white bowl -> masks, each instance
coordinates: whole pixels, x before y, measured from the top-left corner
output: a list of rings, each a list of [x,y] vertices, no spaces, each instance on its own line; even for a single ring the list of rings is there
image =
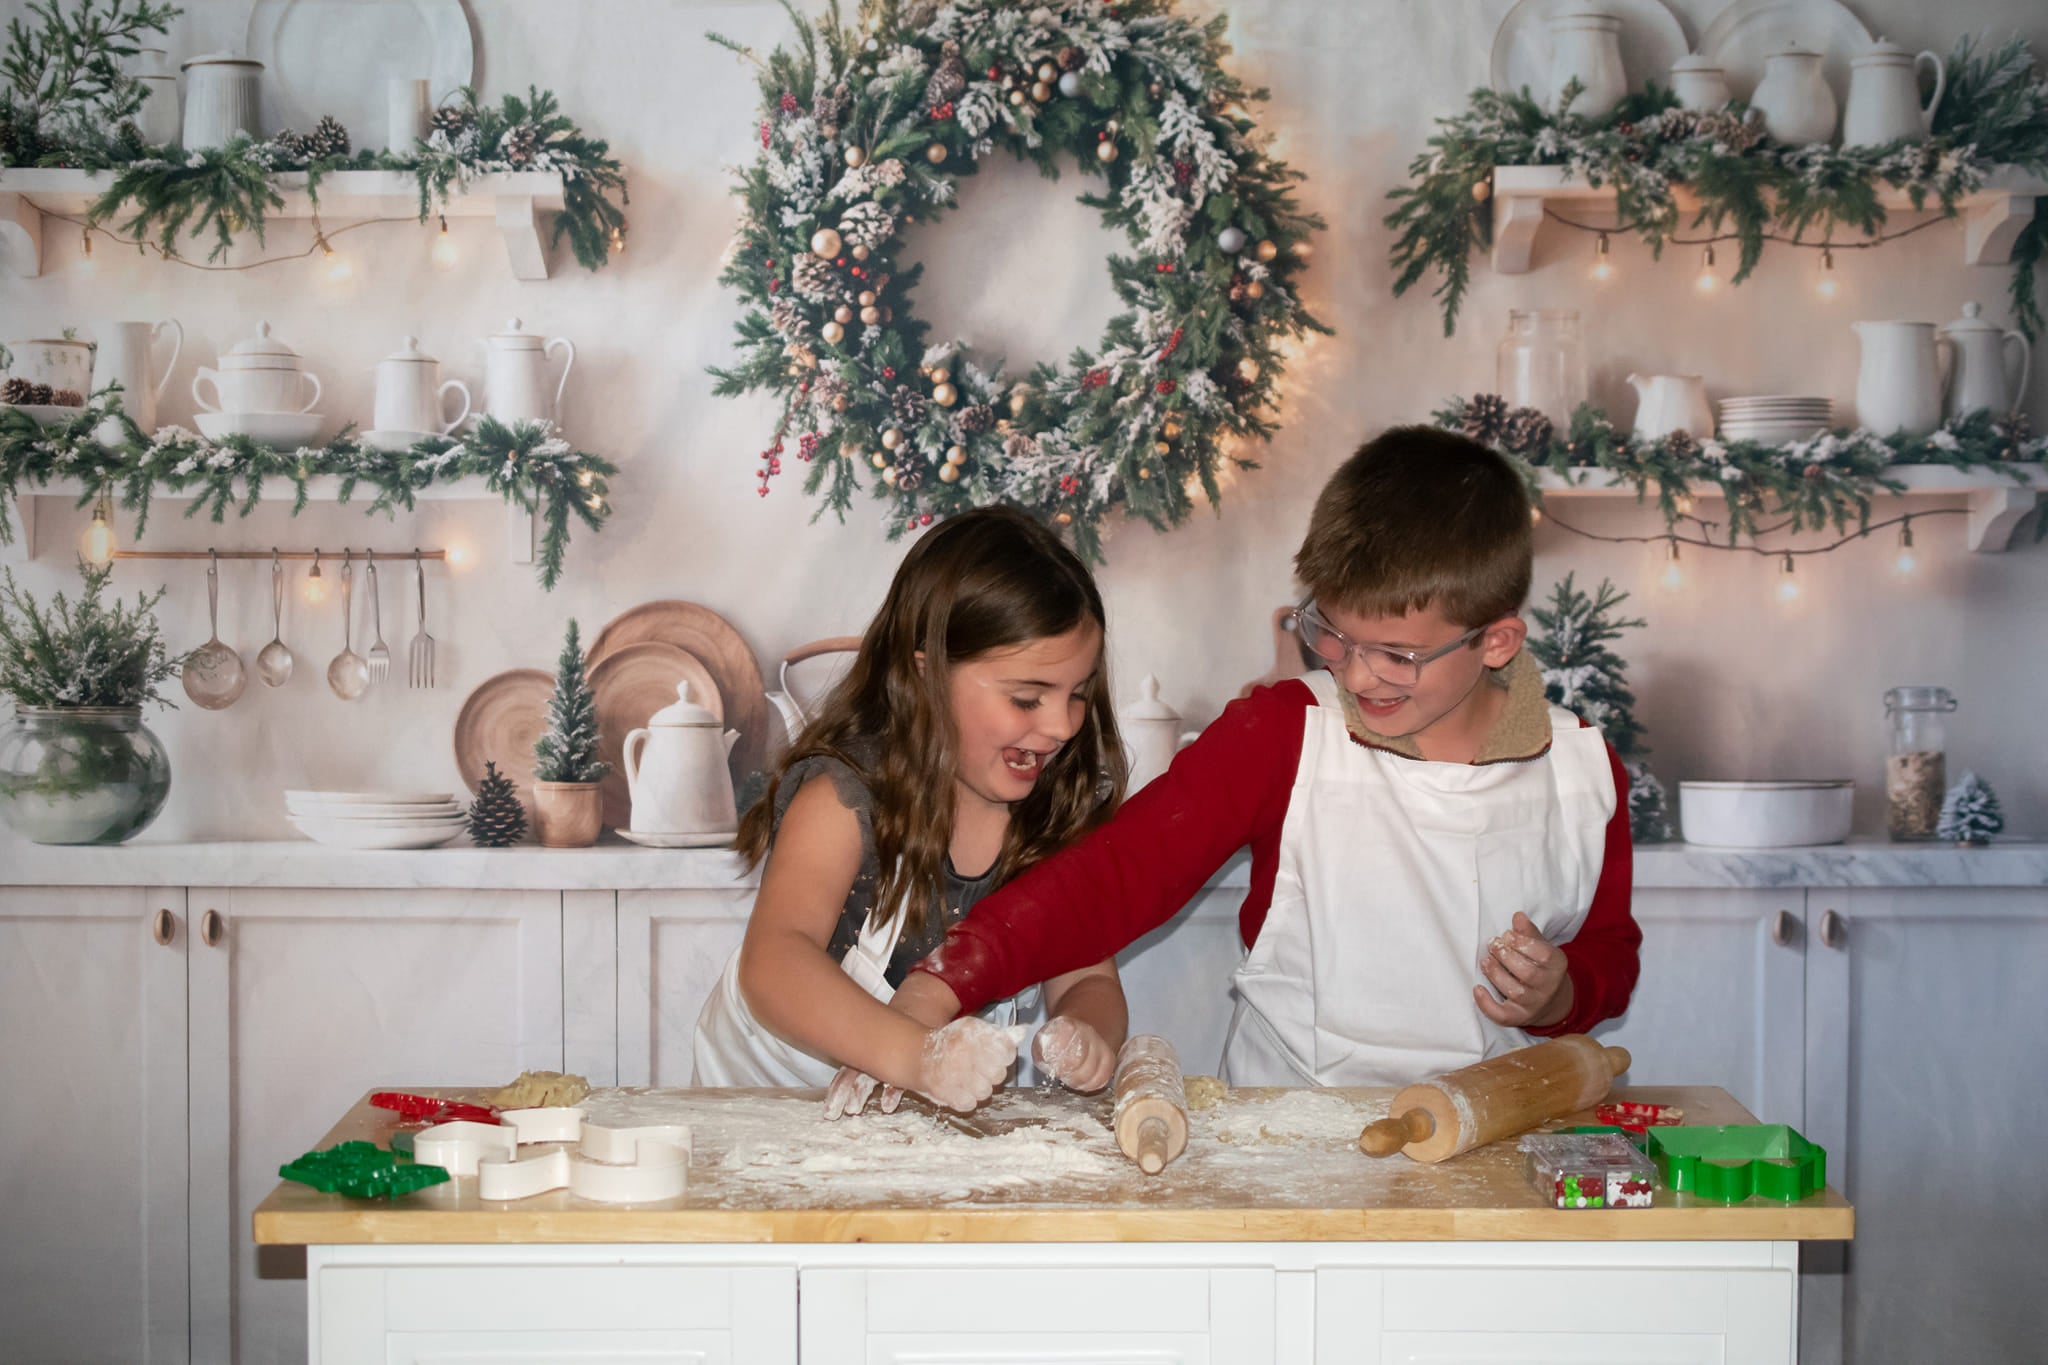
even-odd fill
[[[463,829],[462,820],[426,825],[409,824],[396,826],[364,821],[339,822],[294,820],[293,825],[315,842],[353,849],[415,849],[436,846],[456,837]]]
[[[1720,848],[1759,848],[1798,847],[1839,843],[1850,836],[1854,785],[1852,781],[1789,781],[1680,781],[1680,821],[1683,840],[1690,845]]]
[[[460,817],[463,809],[452,802],[444,806],[426,807],[377,806],[364,805],[331,807],[287,805],[287,813],[291,818],[330,821],[382,820],[389,821],[425,822]]]
[[[321,803],[429,806],[445,804],[454,801],[454,793],[450,791],[425,792],[389,791],[326,791],[289,789],[284,792],[288,804],[308,804]]]
[[[195,414],[194,420],[201,433],[210,440],[221,441],[231,436],[244,436],[259,443],[276,446],[297,447],[313,441],[325,420],[321,414],[303,413],[243,412],[235,413],[202,411]]]

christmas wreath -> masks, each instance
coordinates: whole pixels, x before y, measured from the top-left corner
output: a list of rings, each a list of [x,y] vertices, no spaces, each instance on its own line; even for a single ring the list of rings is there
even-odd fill
[[[847,29],[835,2],[812,30],[792,8],[802,41],[763,60],[730,39],[711,37],[757,63],[764,100],[756,159],[737,176],[743,213],[721,277],[751,305],[738,326],[740,361],[714,373],[721,396],[766,389],[780,398],[780,419],[756,469],[764,497],[787,452],[810,465],[804,487],[843,519],[864,477],[885,503],[891,538],[973,504],[1009,502],[1064,528],[1084,556],[1100,558],[1103,517],[1117,509],[1165,529],[1185,519],[1197,488],[1215,505],[1220,465],[1256,466],[1225,451],[1238,440],[1268,436],[1286,340],[1328,330],[1303,308],[1296,287],[1320,219],[1298,208],[1292,189],[1302,176],[1269,154],[1244,106],[1265,98],[1224,71],[1223,17],[1200,25],[1173,15],[1171,0],[1073,0],[1033,6],[1006,0],[874,0]],[[1000,147],[1054,175],[1069,157],[1106,185],[1081,199],[1128,236],[1135,254],[1110,258],[1111,281],[1124,307],[1099,342],[1015,380],[956,340],[930,342],[909,301],[922,268],[899,262],[901,228],[953,206],[961,178]]]

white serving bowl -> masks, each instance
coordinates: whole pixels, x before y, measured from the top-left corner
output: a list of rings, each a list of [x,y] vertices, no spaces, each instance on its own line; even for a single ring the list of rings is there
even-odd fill
[[[1847,780],[1788,780],[1784,781],[1680,781],[1680,826],[1685,843],[1704,847],[1731,848],[1797,847],[1841,843],[1851,831],[1854,783]]]

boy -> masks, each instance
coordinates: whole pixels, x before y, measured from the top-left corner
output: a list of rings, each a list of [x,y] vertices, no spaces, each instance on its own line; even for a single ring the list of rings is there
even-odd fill
[[[1630,913],[1631,860],[1624,767],[1596,730],[1546,702],[1519,613],[1532,575],[1531,509],[1520,475],[1496,452],[1444,430],[1393,428],[1352,455],[1323,489],[1294,564],[1307,591],[1296,617],[1302,640],[1327,668],[1241,699],[1103,827],[980,904],[913,973],[894,1003],[921,1018],[947,1017],[1107,956],[1172,917],[1239,846],[1252,847],[1251,888],[1239,915],[1246,956],[1232,979],[1237,1001],[1221,1071],[1231,1085],[1398,1085],[1455,1068],[1550,1035],[1583,1031],[1625,1009],[1637,976],[1640,932]]]

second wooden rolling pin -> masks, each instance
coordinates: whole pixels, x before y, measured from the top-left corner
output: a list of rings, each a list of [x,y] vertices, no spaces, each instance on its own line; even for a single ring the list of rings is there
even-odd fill
[[[1452,1071],[1434,1081],[1410,1085],[1396,1093],[1389,1116],[1365,1127],[1358,1146],[1370,1156],[1387,1156],[1402,1151],[1417,1161],[1433,1163],[1533,1128],[1547,1121],[1599,1103],[1610,1091],[1614,1077],[1629,1067],[1631,1055],[1623,1048],[1604,1046],[1585,1035],[1572,1033]]]
[[[1155,1035],[1137,1035],[1129,1038],[1120,1050],[1114,1083],[1113,1129],[1120,1149],[1148,1175],[1157,1174],[1185,1149],[1189,1128],[1182,1070],[1176,1051],[1166,1039]]]

